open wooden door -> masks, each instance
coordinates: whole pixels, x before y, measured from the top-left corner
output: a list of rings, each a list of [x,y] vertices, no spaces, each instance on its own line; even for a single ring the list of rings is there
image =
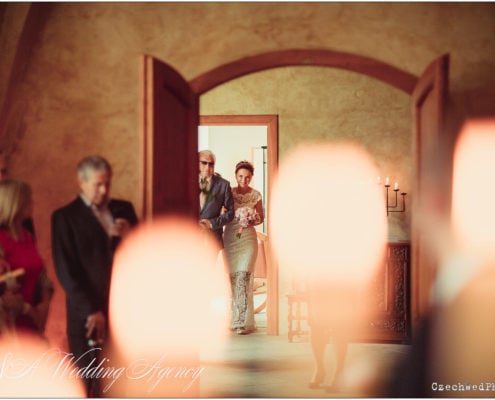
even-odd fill
[[[428,245],[427,232],[427,224],[445,217],[450,210],[451,160],[452,147],[447,144],[451,142],[445,129],[445,108],[448,86],[449,55],[444,55],[431,63],[418,80],[412,95],[413,119],[415,144],[415,180],[414,185],[412,230],[411,235],[411,316],[413,329],[419,318],[423,316],[430,306],[430,293],[437,269],[437,261],[434,253]]]
[[[142,57],[141,74],[141,164],[143,169],[141,174],[142,206],[143,218],[148,220],[163,215],[178,215],[198,220],[199,215],[198,204],[198,138],[199,106],[198,97],[191,89],[183,77],[171,67],[158,59],[146,55]],[[199,354],[191,350],[191,354],[181,354],[181,361],[173,358],[168,362],[194,366],[199,364]],[[184,397],[183,384],[168,382],[166,392],[160,397]],[[200,393],[199,379],[190,386],[187,393],[188,397],[198,397]]]
[[[197,192],[198,166],[197,158],[198,146],[199,105],[198,97],[191,89],[187,81],[173,68],[161,61],[145,54],[142,59],[141,127],[142,171],[142,202],[143,218],[147,219],[164,214],[178,214],[198,219],[198,199]]]

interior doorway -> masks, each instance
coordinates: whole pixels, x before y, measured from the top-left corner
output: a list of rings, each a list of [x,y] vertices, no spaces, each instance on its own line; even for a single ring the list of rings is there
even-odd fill
[[[262,194],[264,209],[264,215],[266,216],[268,200],[267,195],[267,167],[268,163],[267,150],[267,127],[264,125],[247,125],[226,123],[221,125],[210,125],[200,116],[200,123],[198,133],[198,151],[211,150],[216,156],[215,172],[230,182],[231,187],[237,186],[235,175],[235,167],[238,162],[246,160],[252,163],[255,171],[250,185],[256,190]],[[263,224],[256,226],[256,230],[267,234],[266,218]]]
[[[233,173],[236,162],[240,161],[242,157],[254,162],[256,174],[253,182],[258,186],[254,187],[263,194],[266,224],[263,228],[263,233],[268,234],[270,219],[268,213],[268,207],[272,182],[278,167],[278,115],[209,115],[199,117],[198,148],[206,146],[217,154],[222,154],[225,160],[218,159],[216,171],[221,173],[225,179],[229,180],[232,185],[236,185]],[[200,142],[206,139],[206,129],[214,132],[209,143]],[[226,145],[218,141],[222,140],[230,142],[238,139],[239,143]],[[256,176],[260,175],[261,170],[263,179],[256,180]],[[225,167],[225,173],[217,169]],[[201,140],[201,130],[205,136]],[[232,154],[226,154],[232,150]]]
[[[267,334],[277,334],[279,313],[278,284],[278,276],[275,263],[272,258],[269,243],[270,218],[268,205],[270,197],[271,185],[275,172],[278,167],[278,115],[210,115],[200,116],[198,132],[198,150],[209,149],[215,153],[217,160],[215,171],[231,182],[232,187],[236,186],[234,172],[235,164],[242,159],[246,159],[254,164],[255,172],[253,183],[253,187],[262,193],[265,216],[264,224],[257,227],[259,247],[255,271],[255,303],[255,308],[258,312],[256,318],[257,326],[266,327]]]

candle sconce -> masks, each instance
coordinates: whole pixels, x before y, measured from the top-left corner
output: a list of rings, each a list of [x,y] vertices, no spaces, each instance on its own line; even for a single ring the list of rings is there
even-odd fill
[[[385,180],[384,188],[385,186],[386,208],[387,216],[392,212],[405,212],[406,208],[405,197],[408,194],[404,192],[399,193],[401,194],[402,204],[399,208],[399,201],[398,197],[399,189],[398,182],[395,182],[394,186],[393,191],[396,196],[392,195],[392,201],[389,196],[390,194],[390,184],[388,176]],[[378,185],[382,182],[379,176],[377,180]]]

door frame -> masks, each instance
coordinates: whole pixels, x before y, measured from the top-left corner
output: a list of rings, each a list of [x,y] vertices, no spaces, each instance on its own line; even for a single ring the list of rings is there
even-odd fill
[[[450,216],[452,172],[452,155],[454,147],[454,142],[446,130],[445,112],[444,107],[448,94],[448,82],[449,56],[445,54],[436,59],[427,67],[419,78],[411,96],[413,120],[414,144],[414,189],[416,196],[412,199],[413,207],[413,215],[411,229],[411,299],[410,303],[413,332],[423,316],[427,313],[430,307],[430,295],[439,267],[438,257],[432,252],[427,243],[428,239],[423,225],[425,220],[444,221],[450,220]]]
[[[278,115],[207,115],[203,116],[199,115],[200,125],[221,126],[237,125],[238,126],[260,126],[262,125],[267,127],[267,156],[268,160],[267,177],[267,189],[268,199],[271,199],[271,184],[278,168]],[[278,271],[270,244],[271,219],[269,212],[267,215],[267,239],[265,245],[265,251],[267,267],[267,299],[266,303],[267,323],[267,335],[278,335],[279,312]],[[264,203],[265,209],[268,209],[268,204]]]

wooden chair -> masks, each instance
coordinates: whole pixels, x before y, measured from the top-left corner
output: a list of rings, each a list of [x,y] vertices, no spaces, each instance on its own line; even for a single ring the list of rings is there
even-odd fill
[[[306,285],[304,280],[293,277],[291,294],[290,292],[287,296],[288,302],[288,336],[289,342],[293,342],[295,337],[301,337],[309,335],[307,302],[308,298]]]

